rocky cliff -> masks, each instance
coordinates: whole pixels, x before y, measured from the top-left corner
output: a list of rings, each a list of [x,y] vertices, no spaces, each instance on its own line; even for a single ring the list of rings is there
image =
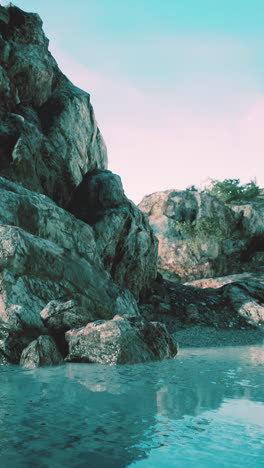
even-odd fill
[[[158,268],[164,277],[170,280],[182,281],[189,281],[201,278],[208,278],[246,271],[253,271],[259,266],[263,265],[264,257],[264,199],[259,197],[249,202],[226,205],[221,201],[211,195],[194,191],[183,191],[170,190],[154,193],[145,197],[139,205],[140,209],[148,215],[150,223],[159,240]]]
[[[171,190],[154,193],[145,197],[138,206],[149,218],[150,223],[159,240],[158,267],[161,274],[152,284],[148,296],[141,302],[140,309],[143,315],[150,320],[154,320],[158,317],[173,331],[197,325],[213,327],[217,329],[240,329],[245,330],[251,327],[259,329],[261,339],[264,322],[264,201],[263,194],[250,201],[227,205],[207,193],[200,193],[196,191],[182,191]],[[188,341],[191,345],[192,338]]]
[[[0,221],[0,361],[18,363],[27,366],[58,364],[67,356],[67,360],[112,363],[135,362],[174,356],[177,351],[176,343],[169,335],[164,326],[147,322],[139,314],[137,299],[145,293],[156,276],[157,242],[146,216],[125,196],[120,178],[107,170],[107,154],[105,145],[94,116],[89,94],[75,87],[62,73],[48,50],[48,40],[43,33],[41,20],[37,14],[26,13],[12,5],[0,9]],[[159,344],[158,350],[153,343],[156,339]],[[136,350],[133,356],[133,341]]]

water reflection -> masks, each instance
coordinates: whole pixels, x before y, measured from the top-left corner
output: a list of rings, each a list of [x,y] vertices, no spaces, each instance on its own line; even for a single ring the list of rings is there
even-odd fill
[[[202,437],[215,425],[215,413],[226,419],[228,402],[237,402],[236,412],[240,413],[240,402],[263,402],[263,346],[250,347],[184,350],[177,359],[164,362],[115,367],[78,364],[69,364],[63,367],[28,370],[10,366],[0,368],[0,397],[1,401],[0,416],[1,447],[0,452],[0,465],[4,466],[71,467],[125,467],[138,460],[144,461],[155,449],[161,450],[174,444],[176,439],[194,444],[197,436]]]

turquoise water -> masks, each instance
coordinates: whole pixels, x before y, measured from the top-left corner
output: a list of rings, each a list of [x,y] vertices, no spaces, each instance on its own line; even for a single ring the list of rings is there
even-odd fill
[[[0,468],[33,467],[70,467],[102,467],[169,468],[243,467],[258,468],[264,465],[264,346],[245,347],[196,349],[182,350],[175,360],[136,365],[111,367],[81,364],[69,364],[59,367],[28,370],[14,366],[0,367]]]

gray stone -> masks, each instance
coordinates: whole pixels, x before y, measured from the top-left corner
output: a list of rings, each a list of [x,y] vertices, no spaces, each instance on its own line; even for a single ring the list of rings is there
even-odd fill
[[[264,226],[263,222],[264,216],[264,204],[262,198],[246,205],[241,204],[237,206],[233,204],[228,206],[216,198],[206,193],[198,192],[169,190],[167,191],[154,193],[145,197],[139,205],[141,210],[148,215],[151,226],[159,239],[158,269],[166,279],[174,281],[191,281],[202,278],[211,278],[217,276],[253,270],[256,266],[256,260],[254,256],[264,250]]]
[[[96,170],[87,175],[75,192],[70,208],[71,212],[77,217],[92,225],[94,231],[98,252],[106,269],[111,275],[114,281],[122,287],[127,288],[138,298],[150,285],[151,281],[156,277],[157,251],[157,240],[153,233],[146,216],[130,201],[125,197],[120,177],[105,170]]]
[[[66,206],[70,200],[73,189],[80,183],[85,173],[97,167],[103,168],[107,167],[107,151],[96,122],[89,94],[77,88],[62,74],[48,49],[48,41],[42,29],[42,22],[37,14],[27,13],[11,5],[0,10],[5,19],[5,24],[0,22],[0,44],[1,48],[0,59],[0,88],[1,108],[4,112],[0,120],[0,146],[3,152],[0,156],[0,174],[16,182],[22,183],[26,188],[48,195],[62,206]],[[35,112],[35,120],[29,117]]]
[[[84,328],[67,331],[66,338],[69,344],[69,353],[67,357],[67,361],[96,363],[113,365],[117,364],[136,363],[171,358],[175,357],[177,353],[177,344],[164,325],[156,322],[149,322],[137,317],[126,318],[116,315],[112,321],[97,321],[89,324]]]
[[[63,361],[62,357],[58,349],[54,340],[50,336],[44,335],[40,335],[38,339],[30,343],[28,347],[24,349],[21,355],[20,364],[22,367],[29,368],[34,368],[38,367],[58,365],[62,363]]]

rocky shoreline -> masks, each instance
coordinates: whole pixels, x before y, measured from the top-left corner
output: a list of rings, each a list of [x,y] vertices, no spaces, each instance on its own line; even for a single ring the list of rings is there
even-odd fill
[[[164,192],[160,199],[151,194],[137,208],[125,195],[120,177],[107,170],[107,150],[96,121],[89,94],[75,87],[61,71],[48,49],[48,41],[42,29],[42,22],[37,14],[27,13],[11,4],[6,7],[0,6],[0,297],[0,364],[20,364],[26,368],[70,362],[121,364],[173,358],[178,353],[177,339],[181,346],[221,342],[220,336],[246,336],[257,336],[264,324],[263,207],[262,201],[231,210],[212,197],[205,197],[194,193]],[[221,236],[199,234],[198,241],[181,229],[187,222],[218,215]],[[245,272],[247,266],[250,272],[246,276],[202,279],[211,275]],[[182,280],[200,280],[196,283],[181,284]],[[157,266],[164,275],[157,273]]]
[[[199,326],[194,326],[178,329],[175,335],[179,346],[179,349],[187,347],[211,347],[234,346],[264,345],[264,331],[257,329],[243,329],[245,330],[225,329],[220,330],[210,327],[203,327]]]

